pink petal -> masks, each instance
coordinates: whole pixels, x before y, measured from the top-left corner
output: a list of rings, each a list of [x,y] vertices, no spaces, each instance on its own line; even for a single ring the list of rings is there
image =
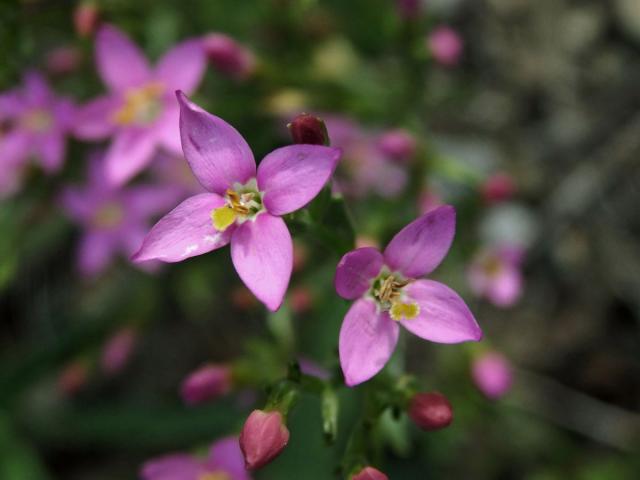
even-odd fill
[[[223,233],[216,231],[212,225],[211,214],[212,210],[225,204],[224,199],[215,194],[205,193],[188,198],[160,220],[149,232],[139,250],[131,259],[135,262],[141,262],[155,259],[167,262],[178,262],[194,256],[203,254],[224,246],[228,243],[233,229],[230,228]]]
[[[43,106],[51,97],[51,91],[47,83],[42,75],[34,71],[30,71],[25,74],[23,95],[28,104],[32,106]]]
[[[230,125],[223,120],[205,111],[193,103],[181,92],[176,92],[181,109],[180,118],[180,132],[184,154],[198,180],[207,190],[217,193],[222,194],[236,182],[244,184],[251,178],[255,177],[256,167],[251,149],[241,135]]]
[[[259,189],[265,193],[263,202],[267,210],[274,215],[283,215],[301,208],[311,201],[319,192],[331,176],[341,155],[341,149],[317,145],[308,145],[302,144],[283,147],[273,151],[263,159],[258,168],[257,179]]]
[[[353,300],[359,298],[370,288],[371,280],[379,274],[384,261],[382,254],[376,249],[372,247],[363,247],[349,252],[344,255],[337,266],[334,280],[334,284],[337,292],[340,296],[346,299]]]
[[[107,87],[113,91],[123,91],[132,87],[140,86],[150,79],[150,68],[147,60],[142,51],[121,31],[112,25],[104,25],[97,31],[95,49],[97,68],[100,76]]]
[[[418,317],[400,322],[408,330],[421,338],[440,343],[458,343],[468,341],[479,341],[482,337],[482,332],[474,317],[460,296],[454,291],[445,285],[431,280],[418,280],[405,287],[408,298],[418,303],[420,310]]]
[[[282,303],[292,273],[293,248],[291,236],[284,221],[267,213],[258,214],[255,221],[248,221],[239,226],[233,235],[231,242],[231,253],[234,266],[240,277],[253,294],[271,310],[276,312]]]
[[[204,73],[206,64],[206,60],[201,42],[197,40],[189,40],[178,44],[171,49],[160,59],[156,69],[155,77],[160,81],[164,83],[169,90],[175,90],[180,89],[189,94],[193,92],[200,82]]]
[[[512,267],[508,265],[504,265],[499,273],[494,277],[490,279],[486,286],[486,296],[495,305],[501,307],[509,307],[516,303],[520,297],[522,292],[522,277],[520,271],[516,268]]]
[[[202,475],[207,473],[206,468],[198,461],[190,455],[177,453],[179,454],[172,454],[150,460],[145,463],[140,471],[140,475],[143,480],[197,480]]]
[[[371,378],[379,372],[386,364],[394,351],[398,340],[399,330],[397,323],[389,318],[387,313],[377,313],[375,303],[369,299],[359,299],[351,307],[344,318],[339,335],[339,351],[340,361],[346,384],[350,386],[354,386]]]
[[[385,262],[392,270],[400,272],[408,278],[416,278],[426,275],[435,269],[441,262],[450,248],[455,232],[455,208],[445,205],[432,210],[406,226],[393,238],[384,251]]]
[[[180,109],[176,102],[172,99],[171,103],[166,105],[161,117],[153,128],[157,131],[159,141],[164,148],[170,153],[182,157],[183,153],[181,142],[179,122],[180,114]]]
[[[94,207],[93,202],[87,202],[85,192],[75,187],[66,187],[62,192],[60,196],[60,202],[67,215],[78,222],[83,222],[91,218],[94,212]]]
[[[212,445],[207,465],[211,471],[222,471],[229,474],[233,480],[250,480],[250,477],[245,468],[244,459],[239,445],[239,441],[238,437],[232,436],[218,440]]]
[[[77,259],[77,263],[80,273],[88,277],[95,276],[102,272],[111,262],[115,252],[115,244],[114,240],[109,233],[98,231],[89,231],[82,239],[78,248]]]
[[[55,130],[39,137],[38,143],[39,141],[38,147],[40,151],[40,162],[45,172],[50,173],[57,172],[61,167],[63,162],[66,149],[66,144],[64,136],[61,132]]]
[[[75,113],[75,118],[73,124],[73,131],[75,136],[82,140],[97,140],[105,138],[113,133],[114,127],[112,117],[121,103],[121,99],[116,96],[105,95],[97,98],[78,108]]]
[[[122,130],[117,133],[105,156],[106,181],[111,185],[116,186],[122,186],[143,169],[151,161],[157,142],[154,132],[148,129],[134,128],[128,128]]]

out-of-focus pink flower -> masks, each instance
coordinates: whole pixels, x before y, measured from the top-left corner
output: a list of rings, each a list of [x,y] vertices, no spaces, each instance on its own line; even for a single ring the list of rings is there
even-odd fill
[[[425,431],[429,431],[438,430],[447,427],[453,421],[453,410],[451,404],[445,396],[437,392],[431,392],[427,393],[419,393],[414,395],[410,403],[408,413],[413,422],[420,428]]]
[[[421,215],[429,212],[442,205],[443,203],[441,198],[435,191],[430,189],[431,190],[424,190],[420,195],[418,201],[418,209]]]
[[[486,202],[492,204],[501,202],[510,199],[516,192],[517,188],[513,179],[509,174],[503,172],[499,172],[489,176],[481,186],[481,192],[482,196]]]
[[[270,462],[279,455],[286,446],[289,439],[289,432],[284,422],[282,414],[278,411],[270,411],[254,410],[246,420],[240,436],[240,447],[244,456],[245,461],[245,465],[248,470],[255,470],[261,468]]]
[[[433,30],[430,34],[427,40],[427,45],[429,50],[436,61],[442,65],[448,67],[456,66],[459,62],[463,51],[463,41],[457,31],[447,26],[440,26]]]
[[[204,49],[209,60],[214,67],[221,72],[239,80],[243,80],[249,77],[255,72],[256,66],[256,58],[252,51],[241,45],[232,38],[224,34],[218,33],[210,33],[203,37],[202,41]]]
[[[453,207],[445,205],[425,214],[403,228],[389,243],[383,253],[372,247],[359,248],[344,255],[337,266],[334,282],[337,293],[343,298],[355,301],[345,316],[339,335],[339,356],[346,384],[352,386],[362,383],[377,374],[385,365],[395,349],[399,335],[400,325],[421,338],[435,342],[447,344],[481,340],[482,332],[473,315],[458,294],[442,283],[421,278],[434,270],[445,257],[453,240],[455,229],[455,211]]]
[[[13,90],[0,94],[0,178],[0,197],[8,196],[19,189],[22,173],[31,157],[35,158],[45,172],[50,174],[59,171],[63,165],[66,149],[66,137],[70,129],[75,107],[69,99],[57,97],[42,76],[35,72],[27,72],[24,77],[23,85]]]
[[[382,472],[375,468],[370,466],[365,467],[356,474],[351,477],[351,480],[388,480],[388,476]]]
[[[313,376],[327,381],[330,377],[330,373],[323,367],[314,361],[308,358],[304,357],[299,357],[298,360],[301,372],[307,375]]]
[[[77,266],[82,274],[88,276],[98,275],[109,265],[118,251],[128,258],[138,248],[143,239],[151,218],[167,208],[176,201],[177,190],[161,186],[137,186],[124,189],[114,188],[105,181],[104,159],[96,155],[90,160],[87,185],[80,187],[67,187],[63,192],[61,198],[62,206],[69,217],[81,226],[84,231],[77,254]]]
[[[317,195],[331,176],[341,155],[340,149],[316,145],[292,145],[274,150],[264,158],[257,169],[252,151],[244,139],[232,126],[189,101],[182,92],[177,92],[181,109],[180,124],[184,154],[198,180],[210,192],[188,198],[159,221],[145,238],[139,250],[133,257],[133,261],[160,260],[166,262],[177,262],[218,249],[230,243],[233,264],[243,282],[266,307],[275,312],[281,305],[290,279],[293,263],[293,245],[289,231],[281,216],[304,207]]]
[[[422,12],[421,0],[395,0],[396,6],[399,16],[405,20],[412,20],[419,16]]]
[[[58,377],[57,386],[60,393],[65,396],[72,396],[77,394],[80,390],[87,383],[89,370],[89,366],[85,360],[75,360],[65,366]]]
[[[485,298],[498,307],[510,307],[518,301],[522,293],[523,287],[523,279],[521,269],[524,253],[524,249],[514,246],[500,246],[483,249],[477,253],[467,271],[467,279],[473,293],[478,297]]]
[[[294,143],[299,144],[329,145],[329,139],[326,125],[323,120],[316,116],[310,114],[302,113],[294,118],[287,126],[291,134]]]
[[[350,119],[330,115],[323,116],[333,146],[343,148],[343,160],[334,180],[334,189],[347,196],[358,198],[374,193],[387,198],[394,197],[401,193],[408,180],[408,176],[405,168],[384,154],[378,146],[376,136],[366,131]]]
[[[213,443],[207,458],[199,458],[188,454],[180,453],[172,454],[149,460],[141,467],[140,474],[142,480],[250,480],[250,475],[246,472],[237,437],[227,437]]]
[[[181,388],[181,396],[186,405],[192,406],[204,403],[215,399],[228,393],[231,389],[232,375],[229,366],[225,365],[219,365],[209,364],[201,367],[187,376],[183,382]]]
[[[412,159],[416,152],[417,144],[415,137],[409,132],[403,129],[394,129],[386,132],[381,135],[378,140],[378,146],[383,154],[393,160],[404,163]]]
[[[161,58],[155,68],[151,68],[148,61],[140,50],[124,33],[111,25],[103,25],[96,34],[95,53],[98,73],[109,90],[108,94],[92,100],[79,109],[75,122],[74,135],[83,140],[100,140],[113,136],[113,140],[106,154],[106,181],[114,185],[121,186],[145,168],[150,162],[159,145],[175,155],[181,155],[180,138],[178,126],[179,108],[174,96],[175,90],[180,89],[190,92],[195,90],[202,78],[207,63],[200,40],[189,40],[176,45]]]
[[[479,390],[486,396],[491,399],[498,399],[507,393],[511,387],[513,380],[513,375],[511,365],[508,359],[500,353],[495,351],[490,351],[482,354],[474,359],[472,365],[472,379]]]
[[[132,327],[124,327],[109,338],[103,347],[100,362],[101,367],[104,372],[109,375],[114,375],[120,372],[127,364],[135,348],[138,337],[137,331]]]
[[[299,286],[292,289],[289,295],[289,303],[293,312],[297,314],[301,314],[309,311],[313,304],[313,297],[312,293],[308,287],[303,286]]]
[[[81,37],[88,37],[94,34],[99,22],[99,9],[95,0],[83,0],[78,3],[73,12],[73,23],[77,34]]]
[[[154,159],[151,166],[154,179],[159,183],[163,184],[181,191],[180,200],[197,194],[206,192],[193,173],[183,155],[170,154],[165,152],[159,152]]]
[[[73,46],[60,46],[50,51],[46,57],[46,66],[48,72],[54,75],[62,75],[70,73],[77,69],[82,59],[82,54],[80,50]]]

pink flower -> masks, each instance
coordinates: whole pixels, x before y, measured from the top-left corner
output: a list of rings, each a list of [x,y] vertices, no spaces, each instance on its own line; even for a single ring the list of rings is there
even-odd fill
[[[453,409],[448,399],[443,395],[437,392],[432,392],[428,393],[419,393],[413,396],[409,406],[409,415],[413,422],[420,428],[425,431],[432,431],[444,428],[451,424],[453,417]]]
[[[61,169],[65,157],[66,147],[66,136],[71,126],[74,110],[74,104],[69,99],[57,97],[41,75],[35,72],[29,72],[25,74],[22,87],[0,94],[0,120],[3,129],[0,133],[0,198],[13,193],[19,188],[22,172],[27,165],[30,157],[35,157],[40,165],[46,173],[54,173]]]
[[[103,371],[109,375],[114,375],[120,372],[125,367],[133,352],[136,345],[138,335],[135,329],[131,327],[124,327],[109,338],[103,347],[100,362]]]
[[[225,365],[218,365],[208,364],[196,370],[186,377],[181,386],[181,396],[186,405],[192,406],[200,404],[217,398],[229,392],[231,388],[231,371],[229,367]]]
[[[468,270],[467,275],[468,282],[473,293],[478,297],[485,298],[498,307],[509,307],[515,304],[522,294],[523,284],[521,269],[524,253],[521,248],[513,246],[501,246],[481,250],[474,258]]]
[[[386,132],[381,135],[378,140],[378,147],[384,155],[397,162],[405,162],[411,159],[415,154],[417,146],[416,140],[412,134],[403,129],[394,129]]]
[[[270,411],[254,410],[247,419],[243,427],[240,437],[240,447],[244,456],[246,468],[250,470],[258,469],[269,463],[280,454],[287,444],[289,439],[289,432],[284,422],[282,414],[278,411]]]
[[[243,80],[251,76],[254,72],[256,68],[256,60],[252,51],[241,45],[229,36],[219,33],[211,33],[202,38],[203,47],[208,58],[212,65],[222,73],[226,74],[238,80]]]
[[[143,480],[251,480],[245,469],[242,455],[239,446],[237,437],[228,437],[217,441],[211,446],[209,456],[203,459],[187,454],[180,453],[168,455],[147,461],[141,469],[140,475]]]
[[[181,108],[180,125],[184,154],[198,180],[210,192],[190,197],[159,221],[147,236],[133,259],[137,262],[156,259],[168,262],[176,262],[220,248],[230,243],[233,264],[241,279],[260,301],[273,311],[280,307],[292,273],[293,250],[291,236],[281,216],[301,208],[316,196],[333,173],[341,153],[339,149],[314,145],[292,145],[277,149],[266,156],[257,169],[251,149],[239,133],[222,119],[208,113],[189,101],[182,92],[177,92]]]
[[[498,399],[508,392],[512,385],[513,377],[511,366],[507,358],[499,352],[491,351],[485,353],[474,359],[472,366],[472,379],[479,390],[486,396],[491,399]]]
[[[442,65],[448,67],[456,66],[459,62],[463,49],[463,42],[457,31],[447,26],[440,26],[431,32],[427,40],[427,46],[436,61]]]
[[[382,472],[370,466],[365,467],[356,474],[351,477],[351,480],[388,480],[388,476]]]
[[[62,206],[69,217],[82,226],[84,230],[77,256],[77,264],[81,273],[87,276],[95,276],[102,272],[110,263],[118,252],[129,258],[143,239],[151,217],[166,209],[177,200],[178,193],[173,189],[162,186],[138,186],[125,189],[117,189],[105,183],[104,160],[100,157],[95,157],[90,161],[88,183],[82,187],[68,187],[63,191],[61,199]]]
[[[452,289],[438,282],[419,278],[432,272],[441,262],[450,248],[455,233],[455,210],[450,206],[445,205],[429,212],[403,228],[389,243],[383,253],[372,247],[359,248],[344,255],[337,266],[334,284],[339,295],[348,300],[356,300],[345,316],[340,332],[339,341],[340,362],[347,386],[354,386],[371,378],[383,368],[393,353],[398,339],[400,325],[421,338],[440,343],[455,343],[480,340],[482,336],[481,330],[465,303]]]
[[[205,58],[200,40],[185,41],[175,46],[160,59],[156,67],[152,69],[141,51],[119,30],[112,26],[106,25],[100,28],[97,34],[95,51],[98,73],[109,89],[109,93],[91,101],[79,110],[75,124],[75,135],[82,140],[99,140],[112,136],[113,140],[106,154],[106,180],[113,185],[122,185],[146,167],[152,159],[157,147],[161,146],[171,153],[180,154],[180,140],[178,128],[179,109],[173,96],[175,90],[180,88],[191,93],[200,82],[205,68]]]

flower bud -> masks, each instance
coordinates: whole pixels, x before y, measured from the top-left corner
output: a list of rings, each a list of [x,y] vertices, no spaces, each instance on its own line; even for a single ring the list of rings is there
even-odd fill
[[[289,431],[284,423],[283,416],[279,411],[270,411],[254,410],[246,420],[240,435],[240,447],[244,456],[246,468],[250,470],[258,469],[269,463],[280,454],[287,444],[289,439]]]
[[[137,338],[137,333],[132,327],[125,327],[118,331],[107,341],[103,347],[100,362],[101,367],[104,372],[109,375],[114,375],[120,372],[126,365],[134,350]]]
[[[88,37],[94,33],[98,24],[99,18],[99,12],[98,7],[94,1],[88,0],[79,3],[73,11],[73,23],[77,34],[81,37]]]
[[[511,366],[507,358],[503,355],[495,351],[491,351],[483,354],[475,359],[472,365],[472,379],[479,390],[486,396],[491,399],[497,399],[503,396],[510,389],[513,379]]]
[[[218,365],[208,364],[196,370],[186,377],[181,386],[181,396],[185,404],[192,406],[200,404],[217,398],[229,392],[231,388],[231,372],[229,367],[224,365]]]
[[[49,73],[56,75],[62,75],[70,73],[77,70],[82,60],[82,55],[80,50],[71,46],[62,46],[54,49],[49,52],[46,57],[46,67]]]
[[[380,471],[370,466],[366,466],[368,467],[363,468],[360,472],[351,477],[351,480],[388,480],[388,476]]]
[[[254,73],[256,66],[256,62],[254,54],[248,49],[238,43],[233,39],[226,35],[218,33],[210,33],[203,38],[202,42],[205,52],[213,66],[222,73],[226,74],[236,79],[241,80],[246,79]]]
[[[310,114],[302,113],[294,118],[287,126],[289,128],[294,144],[329,145],[329,138],[327,129],[325,123],[319,118]]]
[[[57,383],[58,391],[65,396],[73,396],[79,392],[87,383],[89,374],[88,365],[85,360],[75,360],[65,366],[58,376]]]
[[[497,173],[492,175],[485,181],[481,187],[481,192],[482,196],[487,203],[497,203],[511,198],[516,193],[516,186],[511,176],[505,173]]]
[[[435,59],[440,64],[448,67],[452,67],[458,64],[463,50],[463,43],[461,38],[457,32],[451,28],[446,26],[440,26],[431,32],[427,41],[428,48]]]
[[[378,141],[378,146],[383,155],[399,162],[404,162],[411,159],[415,153],[416,149],[416,141],[412,134],[405,130],[401,129],[394,129],[383,134]]]
[[[409,406],[409,416],[418,427],[425,431],[429,431],[438,430],[446,427],[453,421],[453,412],[451,404],[445,396],[437,392],[431,392],[429,393],[417,393],[412,399]]]

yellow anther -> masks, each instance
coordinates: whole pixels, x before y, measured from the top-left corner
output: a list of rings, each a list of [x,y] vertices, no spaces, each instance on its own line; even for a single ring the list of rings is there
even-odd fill
[[[214,228],[219,231],[223,231],[233,224],[236,219],[237,214],[232,207],[226,205],[215,209],[211,211],[211,216]]]
[[[416,302],[408,303],[397,302],[392,304],[389,313],[392,319],[398,321],[405,319],[408,320],[415,318],[419,315],[420,311],[419,305]]]

